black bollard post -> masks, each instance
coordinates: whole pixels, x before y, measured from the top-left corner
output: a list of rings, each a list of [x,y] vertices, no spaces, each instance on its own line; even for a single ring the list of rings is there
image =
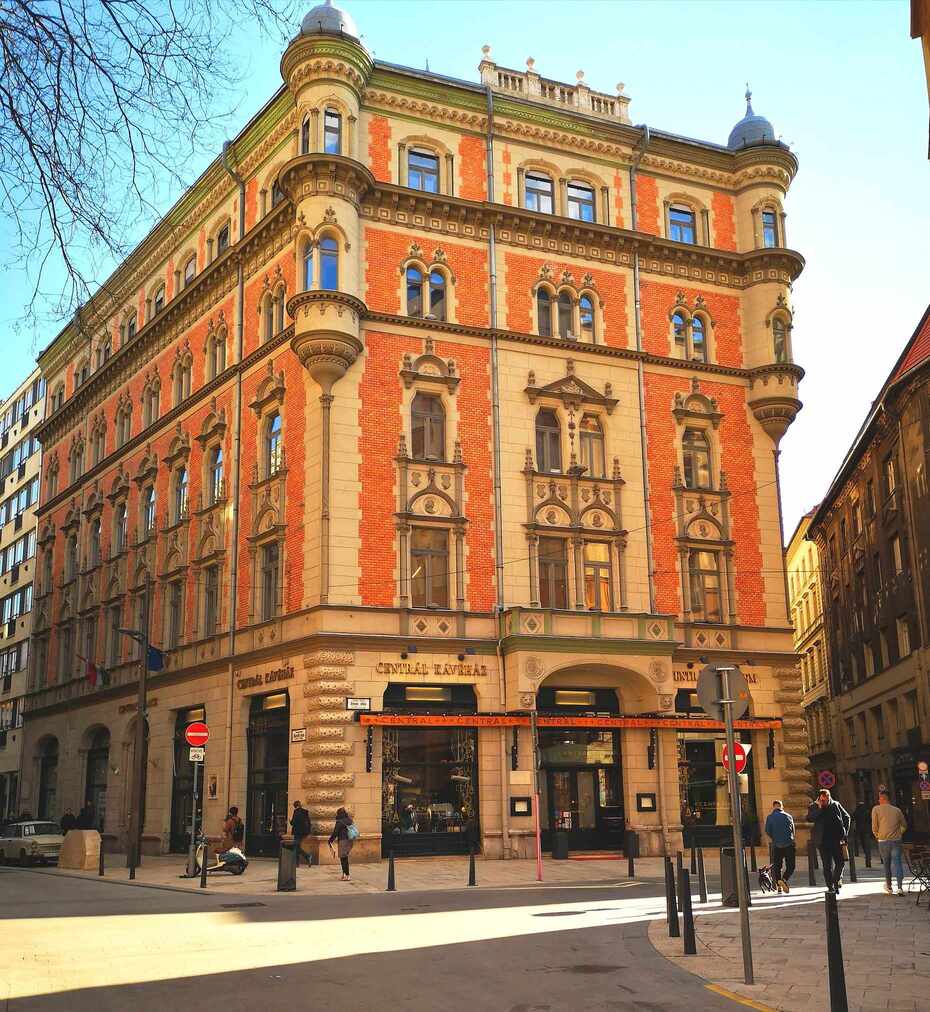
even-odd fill
[[[131,842],[128,848],[130,852],[129,875],[129,880],[135,880],[135,875],[137,862],[135,852],[135,845]]]
[[[808,886],[813,887],[817,886],[816,875],[816,860],[815,849],[813,841],[809,841],[807,849],[808,869]]]
[[[690,874],[689,870],[684,870],[682,876],[683,880],[681,889],[682,901],[684,955],[690,955],[696,954],[696,943],[691,895]]]
[[[100,842],[98,875],[102,877],[105,873],[105,848],[104,839],[101,835]]]
[[[697,875],[696,851],[692,841],[690,860],[690,875]]]
[[[755,851],[755,846],[751,844],[750,849],[750,870],[754,872],[758,871],[756,854]]]
[[[203,846],[203,851],[201,859],[201,874],[199,887],[203,889],[207,888],[207,870],[209,858],[209,846],[205,839],[204,841]]]
[[[470,847],[469,856],[469,872],[467,885],[470,887],[476,886],[476,872],[474,847]]]
[[[678,908],[676,898],[676,886],[673,866],[670,858],[666,856],[666,892],[668,929],[669,937],[675,938],[680,937],[680,931],[678,917]]]
[[[825,903],[830,1004],[830,1012],[848,1012],[848,1007],[840,928],[836,895],[830,892],[825,892]]]
[[[628,847],[628,878],[634,878],[635,876],[634,855],[632,849]]]
[[[854,848],[847,847],[849,857],[848,864],[849,866],[850,880],[853,884],[858,882],[855,854]]]
[[[683,878],[682,874],[683,870],[683,856],[680,851],[676,853],[676,898],[679,911],[683,909],[683,899],[682,886]]]
[[[386,891],[396,891],[394,858],[393,851],[389,852],[388,877]]]
[[[699,892],[701,904],[706,904],[708,900],[707,886],[703,852],[703,848],[699,847],[697,851]]]
[[[870,870],[872,866],[871,848],[868,836],[866,836],[863,841],[863,845],[865,853],[865,867]]]

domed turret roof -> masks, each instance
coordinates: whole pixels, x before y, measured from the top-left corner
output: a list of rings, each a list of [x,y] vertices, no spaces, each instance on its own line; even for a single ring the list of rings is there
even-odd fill
[[[314,7],[303,18],[300,31],[300,35],[324,34],[347,35],[357,39],[359,35],[357,27],[353,19],[348,13],[332,4],[332,0],[325,0],[325,2]]]
[[[774,128],[766,118],[755,114],[751,104],[751,92],[748,87],[745,96],[747,104],[746,114],[731,130],[728,141],[728,148],[733,151],[760,144],[776,143]]]

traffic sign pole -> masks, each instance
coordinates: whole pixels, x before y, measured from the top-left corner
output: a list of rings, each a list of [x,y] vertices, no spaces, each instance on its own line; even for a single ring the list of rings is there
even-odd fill
[[[730,695],[730,667],[717,667],[721,682],[721,695],[719,702],[723,710],[725,726],[727,750],[730,757],[728,772],[731,808],[732,832],[736,867],[737,891],[740,914],[741,940],[744,974],[744,982],[749,985],[754,983],[754,979],[748,906],[747,883],[741,833],[740,799],[736,758],[733,707],[735,701]]]
[[[195,866],[196,862],[196,843],[195,839],[196,827],[196,821],[198,806],[198,780],[199,770],[202,764],[194,761],[192,806],[189,835],[190,835],[187,872],[187,878],[193,878],[197,875]]]

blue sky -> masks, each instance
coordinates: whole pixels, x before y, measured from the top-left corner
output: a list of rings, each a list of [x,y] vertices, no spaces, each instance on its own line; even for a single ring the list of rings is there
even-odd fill
[[[751,81],[755,111],[768,117],[799,156],[801,168],[787,202],[789,244],[803,253],[809,263],[795,287],[794,357],[808,371],[800,393],[806,405],[781,445],[786,538],[802,513],[823,495],[878,389],[929,300],[930,166],[927,157],[927,100],[919,42],[910,40],[907,2],[614,2],[610,0],[444,0],[346,0],[345,5],[377,58],[470,79],[476,80],[482,44],[489,43],[497,63],[520,69],[531,55],[542,75],[571,82],[580,68],[592,88],[610,92],[619,80],[625,82],[632,121],[720,143],[743,113],[745,81]],[[234,27],[228,44],[248,56],[237,111],[228,128],[231,135],[280,85],[278,41],[259,38],[253,24]],[[11,334],[10,325],[20,313],[24,278],[0,272],[0,321],[6,332],[4,396],[29,371],[34,354],[55,335],[60,323],[38,333]],[[218,146],[189,168],[191,182],[218,150]],[[165,209],[177,194],[165,195]]]

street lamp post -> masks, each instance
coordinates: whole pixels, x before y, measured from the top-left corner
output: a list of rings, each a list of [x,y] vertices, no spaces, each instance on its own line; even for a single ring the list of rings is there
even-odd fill
[[[143,784],[145,771],[146,722],[147,718],[146,703],[149,644],[150,578],[146,571],[143,603],[142,630],[118,629],[119,632],[130,637],[141,646],[140,674],[138,684],[137,713],[129,835],[129,878],[134,879],[137,866],[141,863],[141,839],[143,826],[142,813]]]

